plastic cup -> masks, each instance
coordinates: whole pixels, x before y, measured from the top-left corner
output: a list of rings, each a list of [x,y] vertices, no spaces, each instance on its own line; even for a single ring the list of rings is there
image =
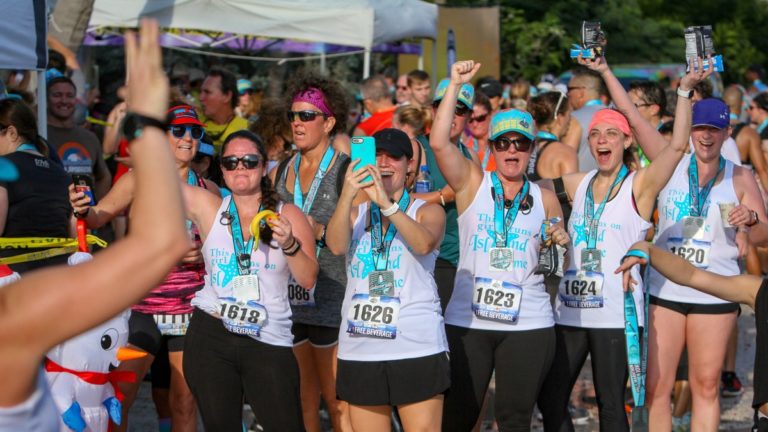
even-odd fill
[[[726,202],[722,203],[718,203],[719,208],[723,227],[728,228],[734,227],[728,222],[728,216],[733,209],[736,205],[736,203],[730,202]]]

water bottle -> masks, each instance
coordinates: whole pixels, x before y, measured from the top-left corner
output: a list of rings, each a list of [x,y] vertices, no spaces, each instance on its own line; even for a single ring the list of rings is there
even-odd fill
[[[421,166],[420,170],[415,183],[415,193],[427,193],[433,190],[431,177],[427,166]]]

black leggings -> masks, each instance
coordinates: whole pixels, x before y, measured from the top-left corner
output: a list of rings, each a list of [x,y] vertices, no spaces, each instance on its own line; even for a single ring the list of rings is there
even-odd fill
[[[243,394],[265,431],[304,431],[300,399],[298,366],[291,348],[275,346],[260,342],[247,336],[239,335],[227,331],[220,320],[196,308],[185,338],[183,367],[186,380],[198,404],[205,429],[210,431],[239,432],[243,431],[242,418]]]
[[[481,330],[445,325],[450,350],[451,386],[446,395],[443,412],[443,431],[465,432],[472,430],[479,416],[490,378],[495,369],[496,384],[495,415],[500,431],[530,431],[532,412],[540,389],[554,356],[555,346],[555,336],[553,328],[548,328],[525,331],[501,331]]]
[[[574,428],[568,410],[568,402],[573,388],[589,352],[591,356],[593,378],[599,411],[599,419],[600,431],[630,431],[624,407],[625,403],[625,391],[628,375],[625,335],[623,329],[600,329],[584,328],[556,325],[555,330],[557,342],[557,347],[554,361],[539,396],[538,405],[544,420],[544,429],[548,432],[573,432]]]

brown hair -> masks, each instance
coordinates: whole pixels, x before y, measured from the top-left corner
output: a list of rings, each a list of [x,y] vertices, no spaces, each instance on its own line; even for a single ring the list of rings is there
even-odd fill
[[[426,131],[431,125],[431,116],[427,109],[410,105],[405,105],[397,108],[394,115],[398,123],[410,126],[414,130],[417,135],[424,135]]]
[[[559,101],[560,105],[557,112],[558,115],[563,115],[569,110],[568,98],[558,91],[553,91],[541,94],[532,98],[528,104],[528,108],[538,127],[552,123],[555,119],[555,110]],[[563,101],[560,101],[561,96]]]
[[[21,100],[9,99],[0,100],[0,127],[5,128],[9,126],[14,126],[19,136],[25,141],[31,143],[35,146],[37,151],[47,157],[49,154],[48,146],[43,138],[38,134],[37,123],[34,114],[29,106]]]

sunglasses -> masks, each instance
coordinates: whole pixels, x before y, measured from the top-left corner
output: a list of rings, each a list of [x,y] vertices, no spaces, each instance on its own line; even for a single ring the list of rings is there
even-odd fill
[[[465,116],[471,110],[462,103],[458,103],[455,108],[453,113],[457,116]],[[437,110],[440,104],[440,101],[435,101],[432,105],[435,110]]]
[[[487,118],[489,114],[487,112],[486,114],[475,116],[470,117],[469,121],[471,122],[475,122],[479,123],[484,122]]]
[[[306,110],[301,111],[287,111],[287,117],[289,122],[294,122],[298,118],[302,122],[310,122],[315,120],[318,115],[322,116],[324,118],[328,117],[323,113],[318,111]]]
[[[197,140],[201,139],[204,132],[204,128],[199,126],[179,125],[175,125],[168,128],[171,132],[174,137],[179,138],[183,138],[188,132],[193,140]]]
[[[513,144],[516,151],[525,152],[529,151],[532,145],[532,141],[524,138],[519,138],[511,139],[504,137],[500,137],[495,140],[491,142],[494,148],[498,152],[507,151]]]
[[[261,157],[257,154],[247,154],[241,157],[234,156],[227,156],[221,158],[220,164],[225,170],[230,171],[237,169],[238,165],[242,162],[243,167],[248,170],[256,168],[261,162]]]

